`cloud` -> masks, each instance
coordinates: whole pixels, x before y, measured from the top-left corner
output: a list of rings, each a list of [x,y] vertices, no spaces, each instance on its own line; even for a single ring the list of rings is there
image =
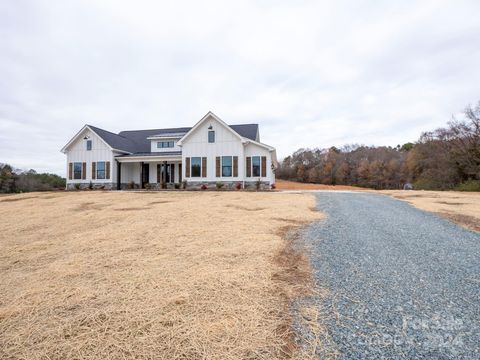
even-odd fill
[[[256,122],[260,123],[262,141],[276,146],[281,157],[301,147],[324,147],[354,143],[393,145],[416,140],[421,132],[441,126],[466,105],[480,100],[478,91],[480,51],[477,40],[480,36],[480,26],[475,16],[480,10],[480,3],[473,1],[415,1],[387,2],[320,1],[163,2],[151,1],[23,1],[0,3],[0,160],[17,166],[65,174],[65,159],[59,150],[86,122],[115,132],[127,129],[190,126],[210,109],[229,123]]]

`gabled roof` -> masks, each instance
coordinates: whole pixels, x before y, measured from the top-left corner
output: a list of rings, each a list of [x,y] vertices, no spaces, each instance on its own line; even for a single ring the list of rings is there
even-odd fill
[[[100,128],[90,125],[86,125],[114,149],[123,150],[129,152],[136,152],[136,146],[134,142],[130,139],[123,136],[119,134],[116,134]]]
[[[167,128],[161,129],[133,130],[123,131],[117,134],[91,125],[86,125],[63,147],[62,152],[65,152],[70,145],[87,127],[95,133],[109,146],[114,150],[119,150],[128,153],[147,153],[151,151],[151,140],[147,138],[158,136],[158,137],[175,136],[182,137],[192,130],[192,127]],[[228,127],[240,137],[255,141],[258,133],[258,124],[250,124],[230,125],[224,124]]]
[[[201,118],[178,142],[180,146],[186,138],[192,134],[200,125],[209,119],[212,118],[224,126],[232,132],[236,136],[243,141],[245,138],[256,141],[258,130],[258,124],[228,125],[221,119],[212,112],[210,110],[206,115]]]
[[[113,150],[118,150],[124,152],[132,152],[135,148],[135,144],[130,141],[130,140],[119,135],[97,127],[88,124],[83,126],[81,130],[61,149],[62,152],[66,152],[69,146],[87,129],[93,132],[108,146]]]

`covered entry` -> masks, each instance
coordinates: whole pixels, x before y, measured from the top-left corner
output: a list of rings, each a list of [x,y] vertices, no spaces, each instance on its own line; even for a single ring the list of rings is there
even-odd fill
[[[146,156],[126,155],[116,157],[117,165],[117,189],[132,188],[162,188],[162,183],[173,188],[173,184],[182,182],[182,176],[181,155],[172,156],[172,155],[167,156],[155,154]]]
[[[178,182],[179,184],[182,180],[181,163],[162,162],[164,163],[156,163],[156,182],[159,183],[172,184]]]

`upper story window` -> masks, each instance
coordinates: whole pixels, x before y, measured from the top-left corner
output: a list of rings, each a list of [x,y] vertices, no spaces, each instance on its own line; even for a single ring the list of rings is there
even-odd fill
[[[174,146],[174,141],[161,141],[157,142],[157,148],[173,148]]]
[[[208,142],[211,143],[215,143],[215,131],[213,130],[209,130],[208,133]]]
[[[92,140],[87,140],[86,143],[86,150],[88,151],[92,150]]]

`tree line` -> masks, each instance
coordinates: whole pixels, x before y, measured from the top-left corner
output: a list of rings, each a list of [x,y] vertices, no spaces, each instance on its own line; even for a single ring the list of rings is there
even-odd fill
[[[37,191],[43,191],[65,189],[66,183],[65,179],[55,174],[45,173],[38,173],[32,169],[27,171],[17,170],[7,164],[0,164],[0,193],[24,192]]]
[[[384,146],[346,145],[340,148],[334,147],[326,149],[300,149],[284,159],[277,170],[277,178],[303,182],[336,185],[350,185],[381,189],[399,189],[410,183],[415,189],[448,190],[452,189],[463,190],[480,191],[480,100],[475,107],[467,106],[461,120],[454,118],[444,127],[422,133],[417,142],[392,147]]]

